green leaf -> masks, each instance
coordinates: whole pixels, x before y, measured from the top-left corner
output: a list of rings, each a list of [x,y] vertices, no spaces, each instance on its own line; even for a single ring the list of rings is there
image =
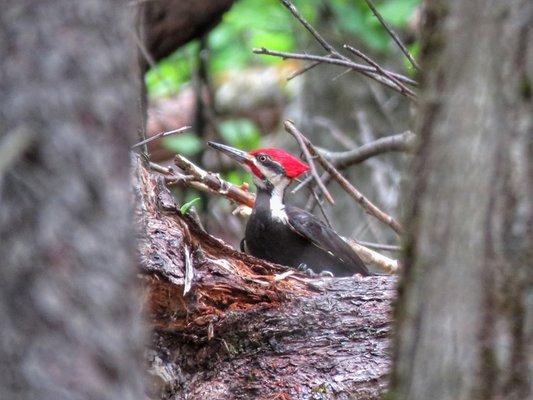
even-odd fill
[[[197,197],[187,202],[182,205],[179,210],[182,215],[183,215],[187,214],[189,210],[194,204],[195,203],[200,200],[200,197]]]

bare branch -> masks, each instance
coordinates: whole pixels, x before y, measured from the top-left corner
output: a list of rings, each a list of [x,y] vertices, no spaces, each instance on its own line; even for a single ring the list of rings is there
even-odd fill
[[[320,64],[322,63],[318,61],[313,61],[306,66],[290,74],[286,79],[288,81],[289,81],[306,72],[310,70]]]
[[[309,32],[326,51],[337,57],[345,58],[337,52],[334,47],[327,42],[301,15],[297,9],[290,1],[286,0],[281,0],[282,3],[293,15]]]
[[[357,148],[357,143],[353,139],[336,127],[333,121],[327,118],[321,116],[317,116],[312,119],[313,123],[328,130],[329,133],[334,140],[335,140],[345,148],[348,149],[353,149]]]
[[[299,53],[293,53],[269,50],[263,47],[253,49],[253,53],[256,54],[268,55],[288,59],[296,59],[320,62],[344,66],[370,77],[396,90],[401,92],[399,87],[392,81],[388,77],[384,77],[379,74],[374,67],[357,63],[349,59],[344,59],[334,58],[330,56],[321,56]],[[413,86],[417,86],[417,82],[401,74],[392,71],[384,70],[389,74],[393,76],[400,81]]]
[[[324,39],[316,29],[304,19],[295,6],[288,0],[281,0],[282,3],[315,39],[328,53],[326,56],[309,55],[305,54],[281,52],[270,50],[264,48],[252,50],[256,54],[270,55],[278,57],[313,61],[310,64],[295,72],[288,77],[287,81],[306,72],[321,63],[326,63],[345,66],[366,76],[377,81],[409,98],[414,100],[417,96],[414,92],[406,87],[403,83],[416,86],[416,82],[402,75],[386,70],[373,61],[367,56],[360,52],[356,54],[372,65],[369,66],[356,63],[346,56],[337,51],[328,41]]]
[[[141,146],[149,143],[155,140],[168,136],[175,134],[180,134],[189,131],[191,128],[191,126],[184,126],[184,127],[177,129],[169,131],[162,132],[144,140],[132,146],[131,149],[134,149]]]
[[[365,0],[368,6],[376,17],[392,38],[406,57],[407,57],[411,64],[415,69],[420,70],[420,68],[414,58],[398,36],[377,10],[375,6],[371,0]]]
[[[399,271],[400,267],[400,261],[389,258],[362,245],[351,239],[344,238],[345,240],[360,257],[362,261],[368,264],[376,266],[390,274],[395,274]]]
[[[398,85],[402,91],[402,93],[407,95],[415,99],[416,97],[415,93],[408,88],[403,84],[395,77],[379,65],[379,64],[356,48],[352,46],[345,44],[343,47],[353,53],[367,62],[375,68],[376,72],[378,72],[385,76]]]
[[[216,174],[204,170],[199,167],[181,155],[176,155],[174,163],[187,174],[191,175],[194,179],[187,182],[184,184],[192,186],[200,190],[207,191],[226,197],[238,203],[243,204],[252,208],[255,201],[255,196],[251,193],[242,189],[241,187],[234,185],[222,179]],[[170,178],[166,181],[171,184],[174,182],[179,183],[179,176],[175,179]],[[198,183],[204,186],[203,190],[199,185],[193,185],[193,183]]]
[[[150,169],[165,175],[172,175],[174,172],[171,167],[165,167],[159,164],[153,162],[149,162],[148,164],[150,168]]]
[[[397,245],[392,245],[377,243],[355,240],[356,243],[369,248],[371,249],[388,251],[393,252],[397,252],[402,250],[402,247]]]
[[[326,213],[321,201],[318,196],[316,192],[313,188],[309,188],[309,190],[313,199],[317,202],[316,203],[318,206],[325,221],[330,228],[332,228],[332,225]]]
[[[257,48],[252,50],[256,54],[268,55],[278,57],[285,59],[294,59],[314,61],[331,64],[344,66],[350,69],[360,73],[398,92],[403,95],[413,99],[415,96],[407,94],[396,82],[391,80],[388,76],[384,75],[377,71],[374,67],[356,63],[348,59],[342,59],[325,56],[320,56],[296,53],[289,53],[269,50],[265,48]],[[416,85],[416,82],[400,74],[389,71],[386,71],[398,79],[412,85]],[[302,70],[297,72],[301,73],[306,72]]]
[[[360,163],[370,158],[384,153],[393,152],[407,152],[413,150],[416,139],[416,135],[409,131],[381,138],[352,150],[340,152],[332,152],[322,149],[317,148],[319,153],[331,161],[336,168],[341,170],[353,165]],[[312,178],[308,176],[291,191],[295,193],[311,182]],[[326,173],[321,176],[321,180],[326,183],[329,181],[330,176]]]
[[[416,139],[416,135],[410,131],[407,131],[402,133],[380,138],[372,142],[361,146],[355,149],[341,152],[331,152],[324,150],[319,150],[319,152],[333,163],[337,168],[342,169],[355,164],[360,163],[374,156],[390,152],[407,152],[413,150]]]
[[[331,162],[326,159],[319,151],[294,125],[291,121],[285,121],[284,126],[287,131],[294,136],[299,136],[304,142],[311,154],[317,157],[317,159],[322,166],[339,184],[366,212],[388,226],[399,235],[403,232],[401,225],[393,218],[381,210],[369,200],[361,193],[345,178],[340,173]]]

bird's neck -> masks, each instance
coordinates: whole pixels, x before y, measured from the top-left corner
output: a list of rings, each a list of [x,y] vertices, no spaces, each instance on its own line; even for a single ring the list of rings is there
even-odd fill
[[[291,181],[286,179],[276,185],[268,184],[257,188],[257,193],[256,202],[254,206],[254,210],[266,211],[268,210],[272,218],[282,220],[282,221],[287,220],[287,216],[285,212],[284,198],[286,189]]]

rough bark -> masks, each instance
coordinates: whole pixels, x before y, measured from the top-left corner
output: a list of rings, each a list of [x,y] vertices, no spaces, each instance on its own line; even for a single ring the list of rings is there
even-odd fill
[[[143,399],[142,374],[142,332],[139,314],[140,301],[135,266],[128,150],[136,128],[137,80],[130,70],[136,59],[134,43],[130,41],[131,20],[126,2],[102,0],[72,1],[3,1],[0,16],[0,71],[0,124],[2,131],[0,149],[0,399]]]
[[[379,277],[312,280],[295,274],[282,277],[287,268],[268,263],[236,251],[202,230],[191,217],[180,215],[162,179],[151,175],[138,163],[137,190],[140,200],[139,214],[142,240],[140,249],[144,270],[143,278],[148,290],[146,307],[155,330],[153,348],[149,355],[152,376],[151,397],[167,399],[333,399],[378,399],[386,384],[386,376],[390,363],[389,353],[390,305],[395,293],[395,280],[391,277]],[[187,259],[193,278],[187,279]],[[191,287],[185,295],[185,287]]]
[[[533,177],[531,159],[533,148],[532,94],[533,74],[533,4],[526,0],[492,1],[442,1],[427,1],[422,47],[423,82],[418,130],[420,141],[412,170],[409,207],[406,224],[408,232],[405,270],[397,312],[398,332],[391,395],[395,399],[526,399],[532,396],[533,335],[533,313],[531,272],[533,211],[531,202]]]

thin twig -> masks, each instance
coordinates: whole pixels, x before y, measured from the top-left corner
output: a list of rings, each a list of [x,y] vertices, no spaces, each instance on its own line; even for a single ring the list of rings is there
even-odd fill
[[[297,9],[290,1],[286,0],[281,0],[282,3],[293,15],[309,32],[317,41],[323,48],[334,56],[343,58],[343,56],[338,53],[333,46],[326,41],[307,21],[303,18]]]
[[[290,74],[286,79],[288,81],[289,81],[306,72],[310,70],[320,64],[322,63],[318,61],[313,61],[306,66]]]
[[[309,197],[305,205],[305,210],[309,212],[313,212],[314,209],[317,204],[319,204],[320,197],[317,194],[317,197]],[[329,173],[325,172],[321,175],[321,179],[326,187],[328,187],[328,186],[331,181],[331,176]],[[301,182],[308,184],[312,181],[310,180],[306,182]],[[296,191],[293,192],[296,193]]]
[[[370,78],[409,98],[414,99],[414,96],[408,94],[399,86],[387,76],[377,72],[375,68],[371,66],[356,63],[348,59],[342,59],[329,57],[296,53],[291,53],[275,51],[264,48],[257,48],[252,50],[256,54],[268,55],[285,59],[292,59],[316,61],[323,63],[345,66]],[[416,82],[400,74],[389,71],[387,71],[399,80],[412,85],[417,85]]]
[[[345,178],[340,173],[331,162],[326,159],[318,150],[294,125],[291,121],[285,121],[284,126],[287,132],[288,132],[295,137],[300,137],[312,156],[316,156],[318,161],[327,172],[329,172],[333,179],[338,182],[341,187],[369,214],[388,226],[399,235],[403,232],[403,229],[399,223],[393,218],[381,210],[369,200],[361,193]]]
[[[413,150],[416,137],[410,130],[403,133],[380,138],[370,143],[368,143],[352,150],[339,152],[332,152],[317,148],[319,153],[331,161],[336,168],[341,170],[353,165],[360,163],[370,158],[384,153],[393,152],[407,152]],[[307,177],[290,192],[294,194],[312,181],[312,177]],[[321,176],[321,181],[327,182],[329,174]]]
[[[299,132],[295,130],[288,132],[293,135],[299,145],[310,168],[311,174],[317,183],[318,186],[328,201],[332,204],[336,203],[330,193],[321,180],[319,176],[315,166],[314,161],[310,153],[308,148]]]
[[[134,149],[141,146],[149,143],[155,140],[171,135],[176,134],[180,134],[189,131],[191,128],[191,126],[184,126],[184,127],[177,129],[169,131],[162,132],[144,140],[132,146],[131,149]]]
[[[397,252],[402,250],[401,246],[384,244],[369,242],[364,241],[356,240],[356,243],[369,248],[371,249],[388,251],[393,252]]]
[[[413,91],[408,88],[400,81],[398,79],[383,68],[376,62],[372,59],[363,53],[359,50],[352,46],[346,44],[342,47],[350,51],[356,55],[364,60],[375,68],[377,72],[381,73],[387,77],[399,86],[403,93],[408,95],[415,99],[417,95]]]
[[[330,79],[333,81],[335,81],[339,79],[347,74],[352,70],[349,69],[347,69],[342,72],[338,74],[332,78]]]
[[[280,57],[313,61],[309,65],[297,71],[289,76],[289,80],[308,71],[321,63],[327,63],[345,66],[385,85],[412,99],[416,98],[415,93],[404,85],[398,82],[399,81],[412,85],[417,83],[402,75],[386,70],[380,66],[376,67],[377,63],[373,62],[372,67],[355,63],[349,58],[338,51],[325,39],[320,34],[300,13],[296,7],[288,0],[281,0],[281,2],[302,25],[327,52],[327,56],[319,56],[294,53],[287,53],[268,50],[264,48],[260,49],[254,49],[254,53]],[[370,58],[366,56],[365,60]],[[391,28],[385,27],[389,30]]]
[[[345,149],[353,149],[357,148],[357,144],[354,140],[339,129],[335,125],[330,119],[321,116],[313,117],[313,122],[318,126],[320,126],[328,130],[332,138],[342,145]]]
[[[273,281],[276,282],[280,281],[292,275],[297,272],[294,270],[288,270],[280,274],[276,274],[274,277]]]
[[[170,167],[165,167],[153,162],[149,162],[148,165],[150,168],[151,169],[162,174],[167,175],[172,175],[174,172],[172,168]]]
[[[365,0],[368,6],[381,24],[386,30],[403,53],[408,59],[413,67],[418,70],[421,70],[414,58],[398,36],[384,19],[378,11],[375,6],[372,0]]]
[[[315,200],[319,208],[324,219],[329,227],[332,228],[332,225],[319,198],[316,192],[313,188],[309,188],[309,190],[311,194]]]
[[[330,173],[333,179],[337,181],[342,188],[368,213],[380,221],[387,225],[399,235],[403,234],[403,229],[399,223],[392,217],[381,210],[369,200],[360,192],[345,178],[339,172],[332,164],[323,157],[319,155],[316,149],[310,144],[310,150],[318,156],[319,161],[326,171]]]
[[[307,186],[312,180],[313,182],[313,178],[312,176],[308,176],[297,184],[291,191],[291,194],[295,194],[303,188]],[[327,184],[328,182],[327,177],[328,179],[329,175],[326,171],[321,177],[321,180]]]
[[[322,56],[300,53],[293,53],[270,50],[263,47],[261,48],[255,48],[251,51],[256,54],[268,55],[288,59],[295,59],[315,61],[343,66],[347,67],[358,72],[360,72],[377,80],[381,83],[384,83],[390,87],[399,91],[399,89],[395,83],[391,81],[388,77],[384,77],[379,74],[374,67],[357,63],[349,59],[341,59],[328,56]],[[393,76],[400,81],[413,86],[417,86],[417,82],[401,74],[387,70],[384,71]],[[381,81],[377,79],[381,77]]]
[[[399,99],[396,97],[391,97],[387,98],[381,86],[375,85],[372,81],[364,80],[370,91],[370,93],[379,110],[383,115],[392,130],[393,129],[400,124],[396,117],[394,113],[395,108],[399,102]]]
[[[199,167],[181,155],[176,155],[174,163],[186,173],[191,175],[195,178],[195,182],[203,184],[206,187],[220,195],[221,195],[239,203],[252,207],[255,201],[255,196],[239,187],[228,182],[222,179],[217,175],[204,170]]]

